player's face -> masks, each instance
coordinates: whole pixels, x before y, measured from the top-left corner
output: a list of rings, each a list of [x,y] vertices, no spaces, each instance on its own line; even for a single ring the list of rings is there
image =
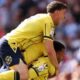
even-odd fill
[[[66,12],[67,14],[68,10],[66,9],[62,9],[60,10],[56,10],[52,15],[53,20],[55,24],[55,25],[59,25],[60,23],[65,21]]]
[[[57,52],[57,59],[59,63],[64,59],[64,55],[65,51],[63,48],[60,52]]]
[[[59,22],[62,22],[60,21],[64,22],[67,11],[67,9],[62,9],[61,11],[60,9],[58,16],[59,14]]]

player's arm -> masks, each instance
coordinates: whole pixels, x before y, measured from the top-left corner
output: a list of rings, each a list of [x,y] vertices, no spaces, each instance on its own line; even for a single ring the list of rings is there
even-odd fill
[[[43,41],[48,54],[48,56],[51,62],[55,67],[57,70],[58,68],[58,63],[55,50],[54,51],[53,41],[54,40],[52,40],[50,35],[52,35],[49,33],[53,32],[54,34],[54,28],[50,27],[53,25],[51,24],[45,24],[45,26],[43,28],[44,40],[45,41]]]
[[[54,49],[53,44],[53,40],[49,39],[44,39],[44,44],[46,49],[48,53],[48,56],[51,62],[55,67],[57,70],[58,68],[58,63],[55,50]]]

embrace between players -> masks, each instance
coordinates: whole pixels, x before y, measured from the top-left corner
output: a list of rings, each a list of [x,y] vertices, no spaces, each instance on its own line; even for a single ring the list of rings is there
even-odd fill
[[[56,1],[52,1],[52,2],[48,4],[47,9],[47,13],[43,14],[44,13],[37,14],[33,16],[29,17],[31,18],[26,19],[22,22],[21,23],[17,28],[13,30],[9,33],[4,36],[0,39],[0,56],[2,60],[6,67],[9,67],[9,70],[4,72],[1,72],[0,75],[0,80],[48,80],[48,78],[58,74],[59,70],[59,65],[58,67],[59,62],[63,59],[64,55],[64,51],[65,47],[62,43],[58,41],[54,41],[54,40],[51,36],[51,32],[53,32],[53,34],[56,27],[59,23],[65,19],[65,15],[68,10],[67,6],[64,3]]]

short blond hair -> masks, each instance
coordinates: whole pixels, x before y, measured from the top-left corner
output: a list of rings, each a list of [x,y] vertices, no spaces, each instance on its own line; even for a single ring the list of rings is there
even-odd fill
[[[57,10],[67,9],[67,5],[62,2],[58,1],[53,1],[47,5],[47,12],[52,13],[53,13]]]

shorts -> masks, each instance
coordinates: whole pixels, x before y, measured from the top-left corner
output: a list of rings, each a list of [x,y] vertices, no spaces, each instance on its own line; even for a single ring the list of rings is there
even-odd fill
[[[11,66],[19,63],[20,57],[22,60],[23,56],[22,57],[21,52],[18,47],[15,53],[13,50],[8,43],[8,42],[5,38],[1,38],[0,41],[0,57],[2,58],[6,65]]]

